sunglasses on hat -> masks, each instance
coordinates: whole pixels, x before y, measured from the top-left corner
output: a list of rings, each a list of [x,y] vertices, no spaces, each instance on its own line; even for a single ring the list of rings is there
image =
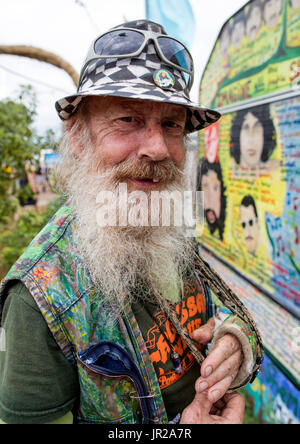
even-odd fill
[[[149,31],[141,30],[137,30],[124,27],[109,31],[96,38],[91,46],[81,71],[78,84],[80,85],[87,67],[91,62],[99,59],[112,58],[131,58],[139,56],[149,41],[153,41],[158,54],[162,61],[171,66],[183,72],[189,89],[193,86],[194,74],[193,59],[187,48],[182,43],[175,39],[164,34],[160,34]]]

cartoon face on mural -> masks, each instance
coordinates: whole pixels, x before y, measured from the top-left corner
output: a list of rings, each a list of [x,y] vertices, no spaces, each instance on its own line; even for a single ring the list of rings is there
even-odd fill
[[[269,105],[263,105],[261,106],[237,112],[236,116],[233,122],[231,130],[231,154],[237,163],[244,169],[274,169],[277,163],[268,161],[276,145],[276,134],[273,122],[270,116]]]
[[[254,1],[256,2],[251,3],[247,12],[246,21],[246,33],[250,41],[254,41],[262,23],[262,12],[261,5],[258,1]]]
[[[246,29],[244,12],[242,12],[242,13],[235,17],[232,28],[231,41],[235,49],[239,49],[241,45],[243,37],[244,37],[245,33],[245,29]]]
[[[249,252],[254,255],[256,254],[256,251],[259,244],[259,228],[257,211],[256,206],[253,197],[249,195],[244,197],[241,203],[240,210],[240,220],[242,227],[246,245]]]
[[[281,14],[282,6],[282,0],[265,0],[263,4],[263,15],[266,26],[270,29],[273,29],[276,25]]]
[[[206,159],[202,163],[200,171],[200,182],[198,187],[204,192],[204,207],[205,217],[211,234],[218,230],[220,238],[223,241],[223,236],[225,221],[225,214],[226,200],[221,168],[219,162],[209,163]]]
[[[294,9],[296,9],[300,7],[300,0],[290,0],[291,7]]]

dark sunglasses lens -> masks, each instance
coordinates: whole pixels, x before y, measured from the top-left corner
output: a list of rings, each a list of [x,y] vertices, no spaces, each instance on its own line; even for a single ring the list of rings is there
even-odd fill
[[[94,46],[94,50],[97,55],[105,56],[128,55],[132,54],[138,51],[144,41],[144,35],[140,33],[135,31],[125,30],[115,30],[117,31],[112,31],[102,36],[95,42]]]
[[[192,71],[192,61],[190,56],[183,45],[170,38],[164,37],[159,37],[158,42],[161,50],[165,58],[171,62],[189,71]]]

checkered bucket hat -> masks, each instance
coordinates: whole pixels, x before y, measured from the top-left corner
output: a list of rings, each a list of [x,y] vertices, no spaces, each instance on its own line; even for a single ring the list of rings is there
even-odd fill
[[[91,61],[86,68],[79,82],[77,93],[58,100],[55,105],[58,115],[62,120],[66,120],[75,113],[83,99],[88,96],[104,96],[123,97],[133,99],[148,100],[185,106],[187,110],[187,116],[186,131],[193,132],[205,128],[220,119],[220,113],[192,102],[189,97],[189,86],[186,82],[183,72],[165,63],[158,55],[155,46],[152,42],[149,42],[138,56],[123,58],[102,58]],[[112,29],[129,28],[147,31],[154,33],[167,35],[164,29],[161,25],[145,20],[128,22]],[[154,80],[162,72],[171,78],[171,82],[166,89],[162,82]]]

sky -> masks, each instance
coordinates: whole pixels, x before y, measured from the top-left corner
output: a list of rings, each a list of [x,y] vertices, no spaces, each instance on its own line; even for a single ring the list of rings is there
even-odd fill
[[[0,45],[29,45],[53,52],[66,60],[79,72],[92,40],[110,28],[126,21],[145,18],[145,0],[0,0]],[[37,93],[38,113],[35,125],[40,135],[50,128],[59,134],[62,128],[61,122],[56,113],[54,106],[56,100],[74,92],[76,88],[72,80],[65,71],[48,64],[27,58],[0,54],[0,100],[7,97],[16,98],[21,84],[31,84]],[[190,0],[193,8],[197,26],[194,44],[191,50],[195,63],[195,81],[191,94],[191,98],[198,102],[200,79],[221,28],[228,18],[248,2],[246,0]]]

